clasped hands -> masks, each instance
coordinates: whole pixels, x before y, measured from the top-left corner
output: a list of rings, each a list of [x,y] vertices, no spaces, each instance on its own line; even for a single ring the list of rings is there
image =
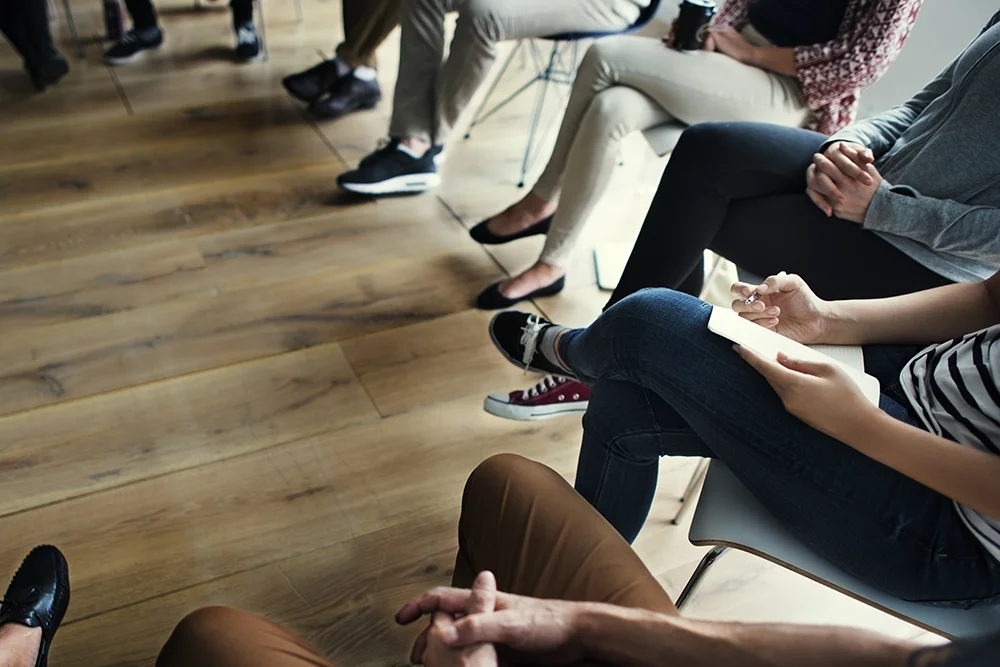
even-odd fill
[[[471,589],[436,588],[405,604],[394,617],[400,625],[412,624],[424,616],[430,616],[430,624],[415,640],[410,657],[411,663],[437,667],[498,667],[498,649],[532,655],[535,661],[550,664],[567,664],[578,661],[584,657],[577,637],[578,617],[583,604],[553,600],[544,600],[514,595],[497,591],[496,579],[492,573],[484,570],[476,579]]]
[[[834,216],[860,224],[864,222],[869,207],[883,179],[874,165],[874,156],[868,148],[852,142],[837,142],[827,147],[824,152],[815,154],[812,163],[807,169],[807,196],[829,217]]]

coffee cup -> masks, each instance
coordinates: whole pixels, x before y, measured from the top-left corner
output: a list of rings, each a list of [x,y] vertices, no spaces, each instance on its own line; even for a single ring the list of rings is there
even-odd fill
[[[697,51],[702,49],[707,37],[709,27],[716,12],[716,4],[710,0],[683,0],[680,5],[680,10],[675,24],[673,44],[674,48],[680,51]]]

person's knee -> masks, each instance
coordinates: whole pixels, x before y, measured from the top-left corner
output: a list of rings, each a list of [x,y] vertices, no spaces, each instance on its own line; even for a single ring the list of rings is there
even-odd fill
[[[502,13],[506,4],[499,0],[468,0],[461,6],[456,30],[471,30],[482,40],[493,43],[505,40],[503,28]]]
[[[173,652],[182,655],[210,654],[212,647],[225,639],[247,613],[236,609],[220,606],[210,606],[195,610],[183,618],[176,626],[167,643],[167,647]]]
[[[635,91],[629,88],[616,85],[603,90],[594,97],[581,124],[587,127],[594,135],[595,140],[599,138],[611,142],[620,142],[633,130],[626,122],[627,106],[632,102]]]
[[[499,454],[490,457],[478,465],[468,478],[463,497],[463,507],[490,505],[493,499],[502,495],[510,482],[524,478],[524,470],[540,465],[516,454]]]

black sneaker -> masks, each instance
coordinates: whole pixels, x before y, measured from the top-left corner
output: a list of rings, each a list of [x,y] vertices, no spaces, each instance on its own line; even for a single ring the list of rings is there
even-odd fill
[[[261,51],[260,42],[256,29],[252,22],[246,22],[234,27],[236,38],[236,42],[235,53],[238,60],[245,61],[249,61],[258,57]]]
[[[287,76],[282,79],[282,84],[288,93],[300,101],[311,104],[333,89],[338,80],[349,73],[348,67],[336,58],[331,60],[325,60],[317,65],[305,71]]]
[[[26,68],[32,80],[34,86],[38,92],[43,92],[47,87],[55,84],[65,76],[69,70],[69,66],[63,55],[54,50],[50,57],[43,62],[35,64],[26,64]]]
[[[436,160],[442,151],[442,146],[432,146],[418,159],[403,149],[398,139],[391,139],[386,145],[362,159],[357,169],[340,175],[337,180],[338,185],[345,190],[362,194],[378,195],[418,193],[440,185],[440,176],[437,172]]]
[[[118,65],[128,63],[140,54],[145,51],[157,48],[163,44],[163,31],[158,27],[139,30],[133,29],[126,32],[122,39],[105,51],[103,59],[107,65]]]
[[[490,322],[489,331],[491,339],[495,346],[507,360],[522,370],[558,375],[573,378],[573,373],[551,362],[542,353],[536,353],[538,345],[544,332],[551,327],[558,326],[537,315],[518,311],[508,311],[496,314]]]
[[[355,111],[374,108],[382,98],[381,90],[377,80],[362,80],[352,73],[340,78],[334,85],[329,95],[315,102],[310,106],[310,110],[318,117],[329,119],[334,119]]]

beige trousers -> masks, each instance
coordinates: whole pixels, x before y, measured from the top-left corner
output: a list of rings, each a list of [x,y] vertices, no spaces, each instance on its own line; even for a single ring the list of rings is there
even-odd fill
[[[565,267],[576,239],[610,181],[621,142],[628,134],[670,122],[683,126],[706,121],[758,121],[799,127],[806,119],[809,111],[797,80],[746,65],[722,54],[711,52],[682,53],[669,48],[658,39],[628,36],[600,39],[589,49],[579,69],[552,156],[532,192],[548,202],[558,198],[559,204],[540,259],[551,265]],[[769,45],[753,27],[746,27],[742,34],[755,45]]]
[[[403,7],[400,61],[390,133],[393,137],[422,139],[435,144],[443,143],[456,121],[486,77],[496,58],[498,41],[536,37],[566,32],[615,32],[627,29],[638,17],[642,6],[646,6],[650,0],[407,0]],[[445,18],[449,12],[458,12],[458,19],[448,58],[444,62]]]
[[[401,0],[342,0],[342,13],[345,39],[336,49],[337,56],[352,68],[364,65],[372,67],[376,66],[376,50],[398,24],[401,11]]]

